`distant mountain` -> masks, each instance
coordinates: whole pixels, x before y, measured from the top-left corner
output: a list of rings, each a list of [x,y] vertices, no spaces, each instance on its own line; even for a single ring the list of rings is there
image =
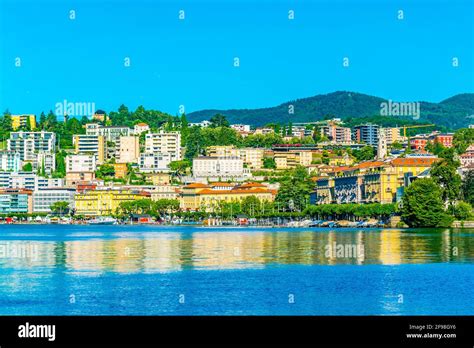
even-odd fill
[[[225,115],[231,123],[240,123],[261,126],[269,123],[310,122],[324,119],[329,116],[343,118],[362,118],[380,115],[381,103],[388,101],[382,98],[348,91],[339,91],[332,93],[294,100],[274,107],[254,109],[208,110],[193,112],[187,115],[191,122],[206,120],[218,113]],[[474,122],[474,93],[467,93],[453,96],[439,103],[420,102],[421,121],[432,123],[452,129],[465,127],[469,124]],[[290,113],[291,107],[295,108],[294,113]]]

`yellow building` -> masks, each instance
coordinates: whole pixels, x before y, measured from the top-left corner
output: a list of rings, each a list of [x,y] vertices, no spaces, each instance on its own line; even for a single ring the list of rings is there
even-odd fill
[[[92,190],[81,193],[77,193],[75,196],[75,206],[77,215],[90,216],[107,216],[116,213],[117,209],[121,203],[140,199],[149,198],[150,194],[145,192],[134,190],[107,189],[105,190]]]
[[[312,151],[308,150],[292,150],[288,151],[274,151],[274,158],[276,165],[276,169],[289,169],[297,167],[298,165],[305,166],[305,167],[311,164],[312,160]]]
[[[413,176],[417,176],[430,167],[438,158],[397,158],[388,162],[376,161],[370,161],[364,162],[352,167],[342,167],[333,174],[331,178],[326,177],[318,178],[315,182],[315,198],[314,200],[316,204],[340,203],[391,203],[396,201],[398,189],[405,186],[405,173]]]
[[[329,163],[327,163],[331,166],[349,166],[353,164],[354,163],[354,159],[347,155],[343,156],[337,156],[329,157]]]
[[[12,128],[14,131],[20,129],[18,128],[30,126],[30,130],[34,130],[36,127],[36,120],[35,115],[31,114],[29,115],[11,115],[11,120]]]
[[[115,171],[114,177],[117,179],[122,179],[126,177],[128,173],[127,163],[115,163],[113,164],[112,164],[114,168],[114,173]]]
[[[146,173],[145,176],[146,181],[156,186],[163,185],[169,185],[171,182],[171,178],[170,174],[166,173]]]
[[[254,196],[261,201],[273,201],[276,194],[275,190],[268,189],[265,185],[257,183],[248,183],[237,185],[226,183],[216,183],[209,185],[198,183],[193,183],[182,188],[181,201],[181,208],[187,210],[200,210],[210,212],[214,211],[218,206],[220,202],[238,202],[247,197]]]

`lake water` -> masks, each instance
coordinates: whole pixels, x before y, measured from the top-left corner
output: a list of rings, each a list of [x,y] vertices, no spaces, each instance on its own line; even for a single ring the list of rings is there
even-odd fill
[[[0,314],[27,315],[422,315],[474,315],[474,230],[423,229],[415,230],[382,229],[266,228],[216,228],[194,227],[37,225],[0,225]]]

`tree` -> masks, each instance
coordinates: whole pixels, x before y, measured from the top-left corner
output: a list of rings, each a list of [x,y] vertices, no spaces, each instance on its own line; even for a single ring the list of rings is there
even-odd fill
[[[27,162],[27,163],[23,165],[22,170],[26,172],[32,172],[33,170],[32,164],[31,162]]]
[[[302,210],[306,207],[313,185],[305,168],[299,165],[293,172],[291,176],[286,177],[281,183],[275,201],[278,207],[283,209],[292,211],[297,210]]]
[[[65,158],[67,154],[63,149],[62,151],[58,151],[55,156],[56,165],[56,169],[54,173],[52,173],[52,177],[57,178],[64,178],[66,174],[66,169]]]
[[[159,199],[153,203],[153,209],[157,214],[161,216],[178,211],[180,207],[180,204],[178,200],[174,199]]]
[[[440,155],[438,154],[442,153],[445,148],[441,143],[437,141],[433,142],[429,141],[425,147],[426,151],[427,151],[435,155]]]
[[[456,131],[453,137],[453,144],[455,148],[458,153],[464,153],[469,145],[473,144],[474,142],[474,129],[470,128],[464,128]]]
[[[355,157],[357,161],[364,161],[371,160],[373,159],[375,155],[375,151],[373,147],[369,146],[364,146],[363,148],[359,150],[357,149],[352,151],[353,156]]]
[[[225,116],[221,114],[215,114],[215,115],[211,117],[209,121],[211,122],[211,123],[210,127],[214,128],[219,127],[229,127],[230,125],[230,124]]]
[[[472,215],[472,206],[468,203],[464,202],[460,201],[462,202],[458,202],[454,208],[454,215],[457,219],[461,220],[465,220],[469,219]]]
[[[69,211],[69,203],[65,201],[56,201],[58,202],[54,202],[50,207],[50,208],[53,213],[60,214],[60,215],[67,214]]]
[[[451,225],[452,219],[444,210],[444,205],[441,196],[441,188],[430,178],[416,179],[411,185],[407,187],[402,199],[402,212],[401,217],[404,222],[411,227],[445,227]]]
[[[274,159],[274,158],[269,157],[265,157],[263,160],[263,168],[268,169],[276,169],[276,163]]]
[[[186,174],[187,170],[187,169],[191,167],[191,163],[190,161],[185,159],[185,160],[174,161],[170,162],[169,167],[175,176],[181,176]]]
[[[464,178],[462,182],[461,190],[462,192],[462,196],[464,200],[472,205],[474,205],[474,170],[469,170],[464,176]]]
[[[96,177],[102,179],[113,178],[115,175],[115,169],[113,165],[107,164],[102,164],[96,171]]]
[[[446,156],[440,161],[434,163],[430,171],[430,174],[434,182],[441,187],[441,196],[444,202],[448,202],[452,204],[459,197],[461,188],[461,178],[459,174],[457,174],[457,168],[458,162],[454,161],[453,156],[449,154],[451,153],[450,149],[445,149],[438,155],[442,156],[442,155]]]
[[[403,147],[404,146],[400,143],[396,141],[392,143],[391,148],[394,149],[401,150]]]
[[[40,129],[43,129],[44,125],[46,121],[46,116],[43,110],[40,115],[39,124]]]

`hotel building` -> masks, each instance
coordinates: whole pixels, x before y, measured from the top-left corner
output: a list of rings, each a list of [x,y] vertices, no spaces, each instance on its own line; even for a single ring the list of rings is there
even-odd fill
[[[37,190],[33,192],[33,212],[40,212],[47,213],[51,212],[51,205],[57,202],[63,201],[68,203],[70,209],[74,209],[74,198],[76,190],[72,188],[53,188],[51,189],[45,189]]]
[[[224,202],[239,202],[246,197],[253,196],[257,198],[261,201],[273,201],[276,194],[275,190],[268,189],[265,185],[257,183],[248,183],[237,185],[220,182],[208,185],[199,183],[194,183],[183,187],[181,197],[181,208],[187,210],[192,211],[199,210],[209,212],[218,211],[219,203]],[[255,209],[259,209],[261,207],[255,207]]]
[[[139,199],[150,198],[150,194],[146,192],[128,189],[109,189],[98,189],[90,191],[85,191],[82,193],[77,193],[75,196],[75,206],[77,215],[90,216],[104,216],[113,214],[117,212],[117,208],[119,208],[120,203],[137,200]]]
[[[239,157],[235,156],[236,157],[198,157],[193,159],[193,176],[196,178],[219,178],[222,180],[226,180],[236,178],[240,178],[244,176],[243,160]]]

